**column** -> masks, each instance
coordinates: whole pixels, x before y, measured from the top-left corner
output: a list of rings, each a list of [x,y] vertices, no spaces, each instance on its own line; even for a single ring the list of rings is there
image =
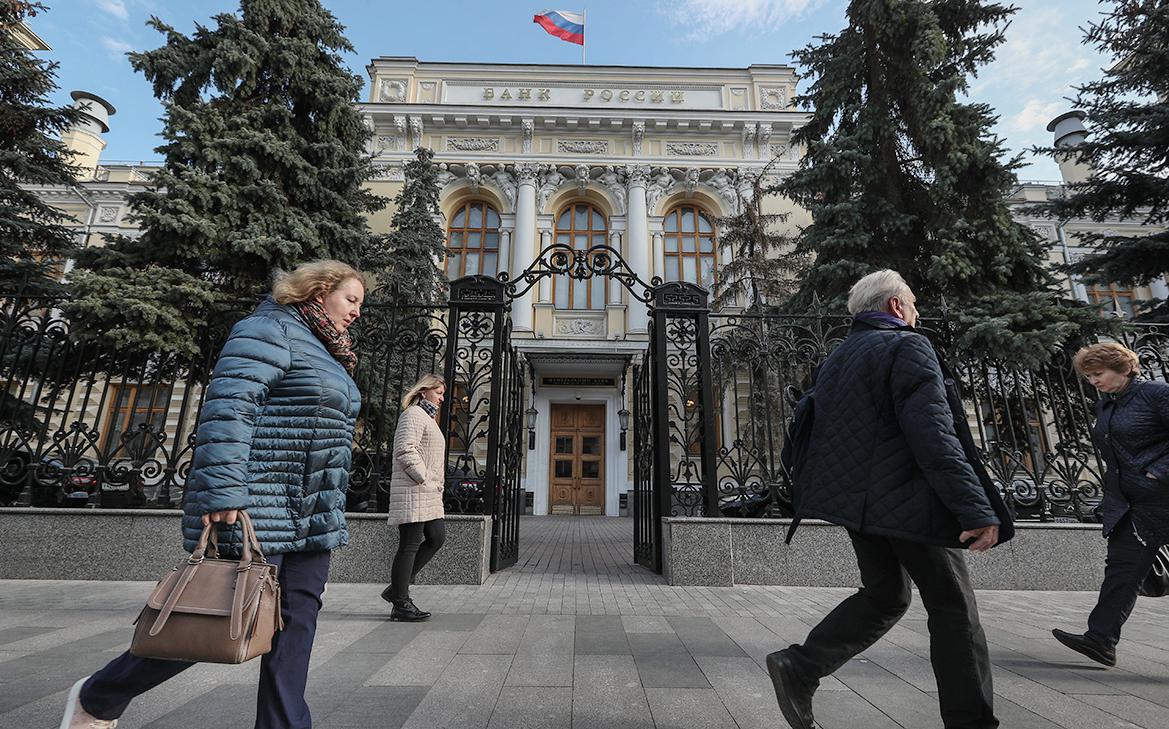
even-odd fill
[[[625,256],[630,266],[637,275],[647,282],[651,279],[650,270],[651,254],[648,237],[648,227],[646,189],[649,173],[649,166],[630,166],[626,169],[628,184],[627,220],[628,235]],[[645,304],[631,299],[628,311],[629,331],[634,332],[645,332],[648,328],[648,318]]]
[[[540,280],[538,301],[542,304],[551,304],[553,281],[552,277],[546,277]],[[552,231],[547,229],[540,230],[541,250],[542,251],[552,244]],[[566,281],[562,281],[562,285],[571,285]]]
[[[661,231],[656,231],[653,236],[654,244],[653,248],[654,260],[654,275],[660,277],[665,281],[664,248],[664,233]]]
[[[525,267],[536,257],[536,191],[538,167],[535,163],[522,163],[516,165],[515,171],[518,184],[516,210],[514,252],[517,267]],[[532,291],[528,291],[514,302],[512,313],[513,327],[517,330],[531,331],[533,327]]]
[[[607,298],[608,305],[620,305],[621,301],[621,293],[623,286],[614,279],[610,277],[607,282],[608,289]],[[611,231],[609,246],[620,253],[621,249],[621,235],[619,231]]]
[[[498,267],[498,271],[503,272],[507,272],[513,276],[518,274],[519,270],[514,269],[511,260],[511,240],[512,230],[505,228],[501,228],[500,235]]]

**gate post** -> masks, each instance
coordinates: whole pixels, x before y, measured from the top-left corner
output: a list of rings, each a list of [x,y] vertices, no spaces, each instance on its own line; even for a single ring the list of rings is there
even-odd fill
[[[505,335],[504,314],[507,307],[504,284],[492,277],[477,275],[461,278],[451,283],[448,310],[448,334],[444,378],[452,397],[457,373],[459,342],[463,336],[482,337],[486,333],[482,329],[490,321],[491,330],[490,391],[487,407],[488,435],[485,472],[482,486],[483,514],[492,516],[490,570],[498,570],[502,529],[501,505],[496,499],[502,483],[499,456],[500,430],[504,406],[501,401],[501,387],[505,373],[501,371],[502,351],[507,344],[503,340]],[[443,409],[443,431],[446,435],[445,458],[449,469],[450,432],[451,406]],[[477,383],[466,383],[471,400],[468,418],[479,403],[470,388],[482,380],[476,376]],[[465,315],[478,313],[482,316],[470,320]],[[476,447],[473,441],[465,445],[470,449]],[[472,368],[479,363],[469,363]]]
[[[674,355],[667,351],[671,341],[679,341],[678,332],[669,332],[669,322],[681,320],[694,327],[694,361],[697,383],[697,406],[700,411],[700,474],[703,511],[707,517],[719,516],[713,387],[712,383],[709,320],[709,293],[704,289],[688,282],[670,282],[654,287],[652,294],[652,325],[650,353],[652,358],[653,380],[654,501],[656,509],[654,531],[656,563],[660,572],[662,540],[661,517],[672,515],[674,494],[670,464],[670,400],[669,361]]]

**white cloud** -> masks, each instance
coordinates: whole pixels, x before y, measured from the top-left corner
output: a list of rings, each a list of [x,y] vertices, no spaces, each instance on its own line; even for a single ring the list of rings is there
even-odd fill
[[[117,56],[121,56],[130,51],[134,50],[132,45],[123,41],[113,38],[104,35],[101,40],[103,46],[112,53]]]
[[[1029,99],[1023,109],[1009,118],[1005,125],[1007,131],[1025,135],[1035,135],[1040,132],[1045,131],[1047,123],[1057,115],[1067,110],[1068,106],[1066,102],[1060,101],[1043,101],[1039,99]]]
[[[798,17],[822,4],[825,0],[677,0],[663,7],[663,11],[674,24],[689,28],[688,39],[703,39],[737,30],[771,31],[785,21]]]
[[[99,9],[116,17],[124,21],[128,20],[128,12],[124,0],[93,0]]]

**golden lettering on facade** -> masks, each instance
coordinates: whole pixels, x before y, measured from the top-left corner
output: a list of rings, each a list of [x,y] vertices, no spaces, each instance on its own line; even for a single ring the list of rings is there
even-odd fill
[[[647,92],[643,91],[637,91],[633,98],[637,102],[643,102],[645,99],[645,93]]]
[[[545,101],[550,100],[550,89],[540,89],[538,97],[540,101]]]
[[[509,90],[505,89],[502,93],[499,98],[502,100],[511,100],[512,98]]]
[[[680,91],[671,92],[671,103],[682,103],[684,100],[684,92]]]
[[[522,88],[518,90],[517,98],[521,100],[530,100],[531,96],[531,88]]]
[[[661,103],[664,99],[664,92],[660,91],[652,91],[651,94],[651,101],[654,103]]]
[[[585,101],[591,99],[595,92],[593,89],[584,89],[583,92]]]
[[[627,102],[630,98],[631,93],[630,90],[622,90],[619,95],[619,100],[623,102]]]
[[[607,89],[603,89],[600,95],[603,101],[610,101],[613,95],[611,90]]]
[[[494,89],[490,87],[485,87],[483,90],[483,97],[486,101],[494,98]]]
[[[632,103],[649,103],[660,104],[666,102],[666,95],[669,94],[669,102],[673,104],[685,103],[685,91],[584,88],[580,89],[582,102],[597,100],[605,102]],[[533,96],[540,101],[551,101],[551,89],[523,87],[514,89],[504,88],[482,87],[482,99],[508,101],[512,100],[529,101],[533,100]]]

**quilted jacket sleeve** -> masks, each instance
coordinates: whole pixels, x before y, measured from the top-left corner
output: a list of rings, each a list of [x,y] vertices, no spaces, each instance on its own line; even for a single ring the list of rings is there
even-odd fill
[[[946,398],[941,369],[932,347],[924,335],[905,336],[895,353],[890,375],[893,400],[897,419],[917,463],[928,483],[948,510],[956,517],[963,530],[973,529],[1000,523],[958,440],[952,415]]]
[[[426,426],[425,417],[417,407],[411,405],[401,415],[395,433],[393,451],[393,459],[401,464],[406,473],[418,484],[424,484],[428,476],[423,454],[422,441]]]
[[[1150,402],[1155,410],[1155,416],[1168,435],[1169,433],[1169,386],[1165,386],[1159,383],[1154,383],[1150,386],[1151,392]],[[1169,442],[1166,441],[1164,453],[1153,460],[1146,469],[1160,480],[1164,481],[1169,478]]]
[[[248,466],[256,419],[272,388],[281,380],[291,367],[291,351],[286,333],[278,322],[264,317],[250,317],[237,323],[220,353],[205,395],[197,430],[196,446],[188,488],[187,513],[197,516],[216,511],[244,508],[248,505]]]

